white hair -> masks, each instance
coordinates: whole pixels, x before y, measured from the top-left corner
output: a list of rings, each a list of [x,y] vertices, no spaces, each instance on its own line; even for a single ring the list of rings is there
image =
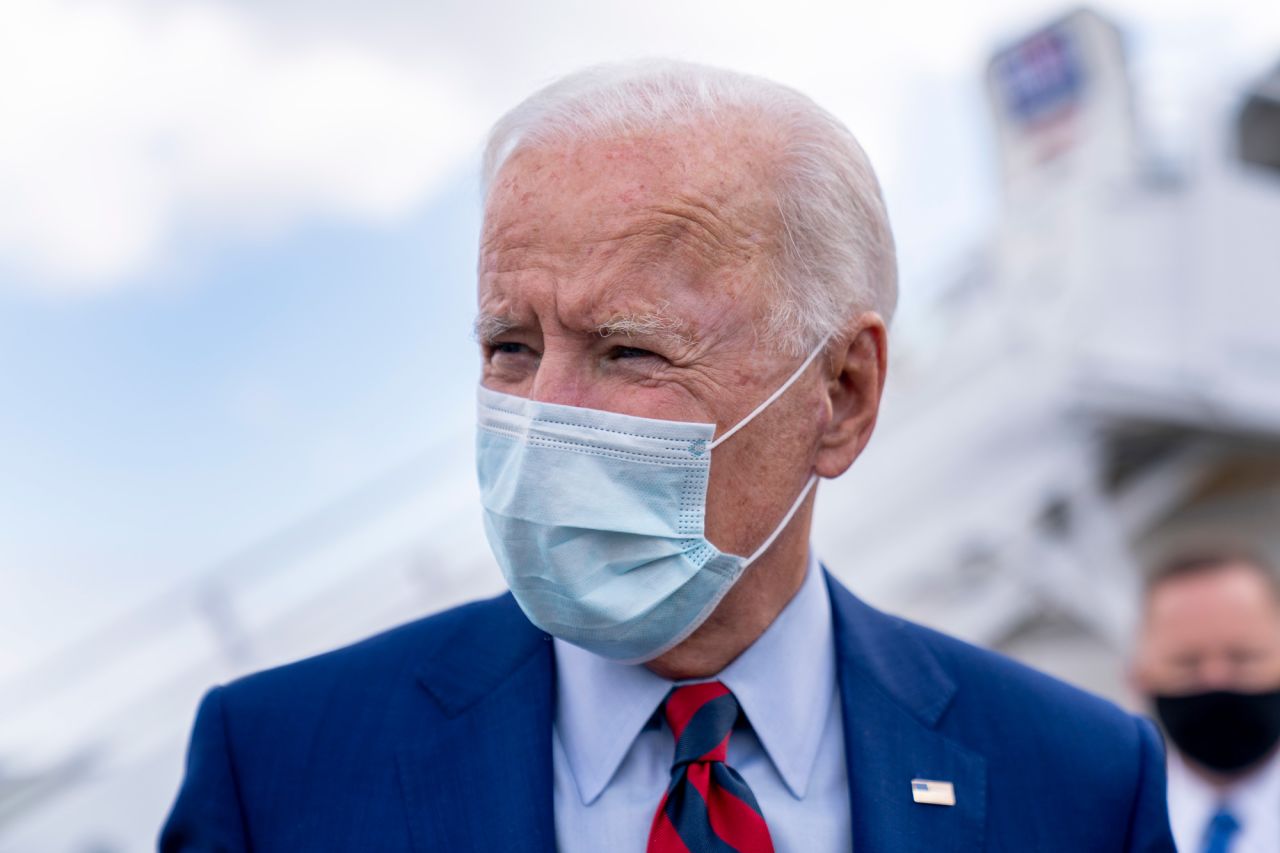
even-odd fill
[[[769,279],[775,295],[765,335],[769,341],[795,354],[809,350],[827,336],[839,333],[856,313],[873,309],[890,322],[897,299],[897,275],[893,239],[878,182],[865,153],[847,128],[808,97],[788,87],[761,78],[685,62],[650,60],[593,66],[565,76],[527,98],[501,118],[492,129],[484,155],[483,180],[486,193],[503,165],[516,151],[568,144],[585,139],[670,132],[743,115],[781,141],[773,190],[781,223],[780,250]]]

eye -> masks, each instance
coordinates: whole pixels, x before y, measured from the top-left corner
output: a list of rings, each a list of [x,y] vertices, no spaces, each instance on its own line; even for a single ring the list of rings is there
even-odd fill
[[[1251,649],[1232,649],[1228,654],[1231,663],[1238,666],[1244,666],[1252,664],[1258,661],[1262,657],[1259,653]]]
[[[535,368],[540,359],[540,353],[528,344],[513,340],[497,340],[486,343],[484,351],[484,359],[488,368],[509,373],[513,371],[524,372]]]
[[[499,358],[505,360],[515,357],[526,357],[531,356],[535,357],[539,354],[529,345],[518,341],[506,340],[499,340],[486,343],[487,357],[491,360]]]
[[[622,346],[618,346],[611,349],[609,353],[609,357],[617,360],[627,359],[646,358],[660,358],[662,357],[651,351],[636,347]]]

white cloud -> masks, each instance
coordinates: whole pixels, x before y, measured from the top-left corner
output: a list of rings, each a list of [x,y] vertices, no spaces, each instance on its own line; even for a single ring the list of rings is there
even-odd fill
[[[226,236],[284,227],[307,215],[392,218],[406,212],[473,147],[482,128],[453,75],[387,57],[333,37],[281,45],[235,7],[198,1],[146,6],[124,0],[36,2],[8,4],[0,20],[0,261],[47,290],[108,290],[161,261],[184,226]]]
[[[850,3],[839,0],[651,0],[643,4],[584,3],[579,0],[436,0],[429,2],[312,0],[26,0],[5,5],[0,24],[0,268],[18,268],[41,289],[85,292],[126,284],[182,250],[181,234],[213,246],[265,231],[278,234],[314,216],[388,220],[405,214],[479,146],[485,127],[506,107],[556,75],[592,62],[644,55],[677,56],[762,74],[797,86],[847,121],[869,151],[887,188],[904,246],[954,242],[954,219],[908,200],[953,193],[957,215],[981,189],[979,177],[935,187],[948,173],[980,174],[984,122],[980,90],[982,65],[992,48],[1071,7],[1058,0],[989,0],[972,5],[920,0]],[[1250,67],[1269,57],[1280,23],[1268,0],[1221,0],[1210,16],[1192,0],[1118,0],[1110,5],[1121,23],[1179,54],[1170,26],[1196,34],[1196,49],[1181,51],[1199,79],[1229,56]],[[1220,19],[1213,52],[1206,49],[1204,20]]]

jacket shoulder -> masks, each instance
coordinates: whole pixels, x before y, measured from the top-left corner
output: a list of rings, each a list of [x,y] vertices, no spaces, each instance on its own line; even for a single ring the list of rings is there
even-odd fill
[[[985,697],[1023,712],[1029,707],[1052,709],[1051,722],[1061,722],[1064,717],[1080,716],[1091,725],[1110,724],[1127,730],[1132,728],[1132,717],[1110,701],[1015,660],[1001,653],[980,647],[907,620],[901,620],[956,678],[966,692]]]
[[[940,721],[941,729],[983,742],[999,754],[1037,753],[1046,760],[1059,756],[1072,760],[1082,746],[1086,755],[1108,750],[1114,755],[1136,759],[1143,733],[1136,717],[1110,701],[996,652],[986,649],[900,617],[874,611],[886,621],[900,642],[908,641],[923,648],[953,683],[953,695]]]
[[[938,723],[941,731],[988,756],[994,770],[1006,769],[1008,775],[1034,774],[1042,778],[1072,779],[1076,785],[1105,790],[1118,785],[1122,790],[1136,784],[1153,747],[1158,758],[1161,747],[1153,726],[1110,701],[995,652],[897,617],[886,617],[898,621],[901,631],[919,641],[955,683],[954,695]]]
[[[869,606],[835,582],[831,590],[835,620],[846,657],[856,658],[855,667],[917,714],[918,718],[963,746],[987,756],[994,769],[1042,775],[1046,771],[1068,774],[1064,778],[1088,781],[1111,773],[1110,786],[1138,771],[1154,734],[1152,727],[1108,701],[1006,657]]]
[[[1016,731],[1034,729],[1041,725],[1060,728],[1064,720],[1075,719],[1099,734],[1133,735],[1133,717],[1110,702],[1007,657],[870,606],[833,580],[831,594],[836,624],[850,653],[860,656],[873,679],[919,705],[931,704],[944,727],[973,706],[986,718],[1009,715]]]
[[[1021,803],[1019,817],[1009,816],[1010,822],[1029,818],[1040,826],[1052,826],[1066,814],[1086,815],[1117,836],[1109,841],[1129,850],[1173,851],[1165,802],[1166,781],[1163,743],[1154,725],[1104,699],[1003,656],[914,624],[910,628],[959,682],[954,698],[939,727],[949,737],[986,756],[993,813],[1005,810],[1008,803]]]
[[[832,596],[835,619],[852,671],[880,688],[952,744],[981,759],[986,774],[989,841],[1001,849],[1063,849],[1064,842],[1075,845],[1071,849],[1173,851],[1164,804],[1165,777],[1162,746],[1155,727],[1106,700],[993,652],[875,609],[833,583]]]

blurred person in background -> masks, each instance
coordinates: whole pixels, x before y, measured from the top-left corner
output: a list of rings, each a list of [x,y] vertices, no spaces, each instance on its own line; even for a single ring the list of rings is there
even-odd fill
[[[184,781],[160,842],[163,850],[671,851],[1171,851],[1161,748],[1155,726],[1028,668],[869,608],[823,570],[808,545],[816,481],[846,472],[872,437],[887,370],[887,325],[896,301],[896,261],[884,203],[868,159],[846,128],[802,94],[765,80],[680,62],[587,68],[534,95],[497,122],[486,153],[477,332],[483,357],[476,454],[487,535],[511,593],[432,616],[347,648],[210,690],[197,714]]]
[[[1150,701],[1171,742],[1169,765],[1169,812],[1179,850],[1197,853],[1272,853],[1280,849],[1280,617],[1280,581],[1273,566],[1258,555],[1239,549],[1204,548],[1181,554],[1157,567],[1147,580],[1141,630],[1132,668],[1133,686]]]

